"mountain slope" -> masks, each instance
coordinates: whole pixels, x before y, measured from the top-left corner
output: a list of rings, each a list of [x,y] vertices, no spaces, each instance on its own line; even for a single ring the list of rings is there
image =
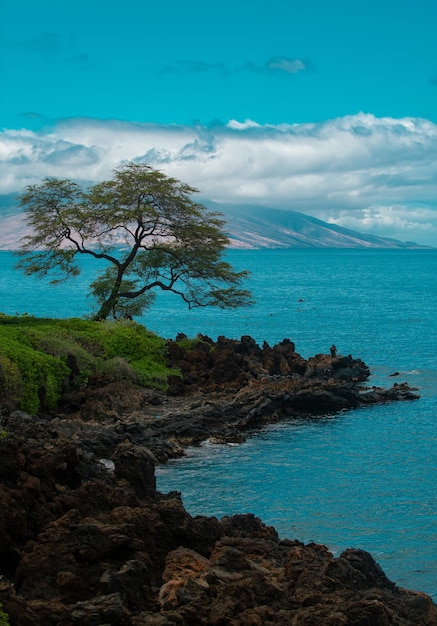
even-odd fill
[[[347,248],[415,248],[426,247],[410,242],[401,242],[397,240],[359,232],[328,223],[318,219],[295,211],[274,209],[244,205],[219,204],[206,201],[205,205],[209,208],[223,213],[227,223],[227,231],[231,241],[232,247],[253,249],[264,248],[320,248],[324,247]]]
[[[428,247],[409,242],[404,243],[393,239],[362,233],[338,226],[295,211],[274,209],[249,205],[219,204],[211,201],[203,200],[204,205],[210,209],[223,213],[226,221],[226,229],[231,241],[231,247],[245,249],[276,248],[321,248],[325,247],[340,248],[419,248]],[[17,206],[17,198],[15,194],[0,196],[0,249],[7,250],[18,249],[20,238],[28,233],[23,213]]]

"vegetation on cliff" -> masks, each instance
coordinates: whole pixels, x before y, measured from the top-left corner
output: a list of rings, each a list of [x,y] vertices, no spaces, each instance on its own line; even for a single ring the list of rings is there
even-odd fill
[[[166,341],[148,331],[145,327],[132,321],[111,321],[97,322],[78,319],[46,319],[29,316],[12,316],[0,315],[0,406],[10,410],[19,409],[34,414],[43,408],[55,408],[67,386],[78,387],[86,384],[91,376],[105,375],[114,380],[126,380],[134,384],[160,389],[166,389],[168,375],[178,373],[167,366]]]

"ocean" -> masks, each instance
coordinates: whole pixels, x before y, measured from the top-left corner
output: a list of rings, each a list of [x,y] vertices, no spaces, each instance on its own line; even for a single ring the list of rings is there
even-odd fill
[[[306,358],[317,353],[327,353],[334,342],[340,354],[362,358],[373,372],[369,383],[386,386],[405,381],[418,388],[421,398],[417,401],[376,406],[316,418],[284,421],[252,435],[244,444],[231,446],[209,444],[188,450],[186,456],[157,468],[157,485],[161,491],[179,490],[190,514],[219,516],[250,512],[276,528],[281,537],[323,543],[336,555],[349,546],[368,550],[392,580],[402,587],[424,591],[437,600],[437,279],[437,250],[292,249],[251,251],[231,250],[227,254],[234,267],[252,272],[248,285],[257,300],[252,308],[223,311],[208,309],[188,310],[180,300],[163,293],[141,321],[151,330],[172,339],[181,331],[192,337],[201,333],[216,339],[219,335],[237,338],[249,334],[260,344],[265,341],[272,345],[287,337],[296,343],[296,351]],[[92,308],[85,289],[96,273],[91,262],[84,264],[83,274],[75,280],[55,286],[17,273],[12,253],[0,251],[0,313],[58,317],[86,316]]]

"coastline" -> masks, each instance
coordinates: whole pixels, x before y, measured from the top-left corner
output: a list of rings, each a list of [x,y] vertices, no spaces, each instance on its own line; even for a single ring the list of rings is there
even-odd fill
[[[391,583],[367,552],[351,549],[336,558],[323,546],[279,539],[275,530],[248,514],[221,519],[189,516],[176,492],[165,495],[156,492],[155,464],[183,454],[187,445],[196,445],[207,439],[239,442],[252,431],[293,415],[323,415],[371,403],[413,400],[418,397],[406,383],[394,384],[390,390],[364,386],[370,371],[361,360],[346,356],[317,355],[305,361],[287,339],[276,346],[258,346],[249,336],[237,340],[200,338],[188,352],[169,342],[170,363],[182,371],[182,378],[170,380],[169,395],[148,389],[135,389],[125,383],[96,377],[84,391],[66,394],[61,409],[36,417],[17,411],[1,420],[6,435],[1,442],[1,562],[0,599],[13,624],[158,624],[352,624],[365,617],[373,624],[436,624],[437,608],[427,595],[403,590]]]
[[[119,443],[126,435],[134,443],[147,446],[160,462],[183,455],[186,447],[199,444],[204,440],[213,438],[218,442],[241,442],[249,432],[284,419],[300,416],[321,416],[372,404],[419,399],[418,393],[405,382],[395,383],[390,389],[365,385],[371,371],[364,362],[351,356],[321,354],[305,359],[295,351],[294,343],[287,339],[272,347],[265,343],[261,348],[249,335],[237,340],[221,337],[215,342],[208,337],[199,335],[186,350],[178,341],[169,341],[167,345],[171,367],[179,369],[181,376],[169,376],[169,392],[165,394],[151,389],[135,390],[122,382],[115,382],[101,377],[93,378],[82,393],[65,394],[63,410],[59,411],[52,423],[60,433],[79,436],[94,429],[97,423]],[[92,435],[86,434],[89,442]]]

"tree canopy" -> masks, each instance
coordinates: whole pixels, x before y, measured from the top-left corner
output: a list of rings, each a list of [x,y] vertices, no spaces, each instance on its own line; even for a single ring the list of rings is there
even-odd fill
[[[21,197],[21,204],[26,214],[31,233],[22,239],[17,267],[29,275],[44,277],[52,276],[52,283],[80,274],[79,256],[86,255],[101,263],[102,269],[90,286],[90,292],[99,306],[93,318],[101,321],[109,316],[122,317],[139,315],[150,304],[157,289],[177,293],[189,308],[211,306],[224,308],[251,305],[251,293],[240,285],[249,274],[245,271],[236,271],[223,257],[229,240],[224,231],[225,223],[220,213],[210,212],[203,205],[193,201],[192,196],[197,190],[144,164],[129,163],[114,171],[112,178],[85,189],[69,179],[46,178],[39,184],[27,186]]]

